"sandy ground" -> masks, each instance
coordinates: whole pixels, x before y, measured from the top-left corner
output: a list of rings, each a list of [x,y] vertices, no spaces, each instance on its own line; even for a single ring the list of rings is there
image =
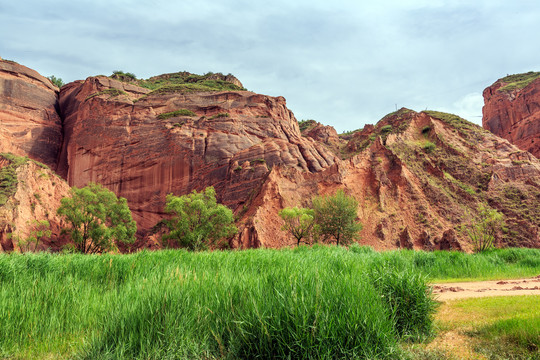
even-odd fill
[[[532,295],[540,295],[540,275],[536,277],[527,279],[502,280],[471,282],[433,284],[433,291],[436,300],[445,301],[459,299],[494,296]]]

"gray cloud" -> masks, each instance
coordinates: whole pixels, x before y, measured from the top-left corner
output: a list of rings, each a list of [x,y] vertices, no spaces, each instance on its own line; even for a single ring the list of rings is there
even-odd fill
[[[142,77],[183,70],[200,73],[209,71],[234,72],[250,90],[271,95],[283,95],[299,119],[312,118],[335,127],[340,131],[359,128],[402,106],[420,110],[427,108],[454,112],[479,124],[482,104],[481,92],[484,88],[506,74],[540,69],[540,51],[534,40],[540,29],[540,7],[532,0],[513,2],[493,0],[471,1],[381,1],[369,3],[344,0],[334,3],[310,0],[259,2],[239,0],[215,1],[204,0],[175,2],[165,1],[40,1],[20,0],[0,5],[0,30],[5,35],[0,45],[0,56],[20,62],[46,75],[54,74],[70,81],[98,74],[109,74],[114,70],[130,71]]]

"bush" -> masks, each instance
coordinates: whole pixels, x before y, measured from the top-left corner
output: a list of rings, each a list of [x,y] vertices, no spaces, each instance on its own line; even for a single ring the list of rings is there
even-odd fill
[[[436,146],[433,142],[427,141],[422,146],[424,150],[428,153],[431,153],[436,147]]]
[[[47,78],[51,81],[51,83],[59,88],[61,88],[64,84],[63,80],[60,78],[58,78],[53,75],[52,75]]]
[[[170,232],[162,237],[165,240],[174,240],[180,245],[190,250],[198,251],[206,249],[210,246],[216,245],[219,240],[232,236],[238,231],[233,222],[233,212],[225,206],[217,203],[215,196],[215,191],[213,187],[207,187],[203,192],[199,193],[194,190],[191,194],[178,197],[171,194],[167,195],[167,200],[165,211],[172,214],[172,218],[164,221]]]

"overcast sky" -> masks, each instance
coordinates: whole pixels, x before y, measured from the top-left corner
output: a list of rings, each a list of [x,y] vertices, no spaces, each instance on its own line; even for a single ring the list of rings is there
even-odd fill
[[[476,123],[481,124],[482,90],[500,78],[509,74],[540,70],[540,2],[536,0],[474,0],[468,1],[406,0],[352,1],[282,0],[265,1],[247,0],[121,0],[87,0],[15,1],[0,0],[0,56],[33,68],[45,76],[54,75],[68,82],[99,74],[110,75],[113,70],[129,71],[142,78],[175,71],[234,73],[250,91],[275,96],[284,96],[298,119],[312,119],[334,126],[339,132],[360,128],[367,123],[374,123],[397,107],[407,107],[419,111],[428,109],[452,112]]]

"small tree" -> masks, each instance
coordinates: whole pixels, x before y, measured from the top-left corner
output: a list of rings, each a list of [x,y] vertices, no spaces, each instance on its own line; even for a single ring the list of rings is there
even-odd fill
[[[498,231],[504,229],[506,225],[503,218],[503,215],[496,210],[481,204],[478,208],[477,213],[478,215],[476,219],[470,214],[466,213],[468,221],[461,228],[468,236],[473,244],[474,252],[482,252],[493,248],[496,235]]]
[[[39,244],[43,241],[44,238],[50,238],[52,234],[48,220],[33,220],[31,223],[31,228],[29,236],[25,239],[18,238],[18,244],[21,252],[27,252],[32,250],[37,252],[39,248]]]
[[[331,196],[318,196],[313,199],[313,207],[315,214],[315,222],[318,227],[319,234],[325,238],[333,237],[337,245],[344,244],[348,244],[358,237],[358,232],[362,229],[362,225],[356,221],[357,214],[358,202],[351,196],[347,196],[341,189]]]
[[[69,233],[74,243],[76,250],[81,253],[99,253],[116,249],[117,243],[133,243],[135,239],[136,226],[125,198],[117,198],[114,193],[98,184],[92,183],[81,189],[75,187],[71,189],[72,196],[63,198],[57,213],[63,216],[71,226],[63,230]]]
[[[290,232],[297,241],[297,246],[299,246],[302,239],[307,238],[311,235],[313,229],[314,223],[314,217],[315,213],[313,209],[305,208],[301,208],[296,207],[292,208],[285,208],[278,212],[279,216],[284,220],[285,224],[282,226],[282,230]]]
[[[191,250],[196,251],[207,249],[210,245],[215,245],[220,239],[232,236],[238,231],[234,224],[233,215],[231,210],[225,206],[217,203],[215,196],[215,191],[213,187],[207,187],[204,191],[199,193],[194,191],[190,194],[178,197],[171,194],[167,195],[165,211],[174,215],[170,220],[165,220],[165,223],[169,230],[169,234],[163,236],[164,240],[174,239],[178,244]]]

